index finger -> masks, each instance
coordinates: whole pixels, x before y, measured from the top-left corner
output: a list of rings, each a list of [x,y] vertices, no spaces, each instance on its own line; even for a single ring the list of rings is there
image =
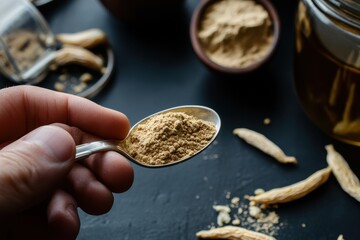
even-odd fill
[[[40,126],[55,123],[63,123],[70,126],[79,128],[91,134],[104,138],[108,138],[121,139],[125,138],[130,128],[130,124],[128,118],[122,113],[101,106],[87,99],[73,95],[57,92],[34,86],[17,86],[3,89],[0,90],[0,142],[11,141],[17,139],[32,130]]]

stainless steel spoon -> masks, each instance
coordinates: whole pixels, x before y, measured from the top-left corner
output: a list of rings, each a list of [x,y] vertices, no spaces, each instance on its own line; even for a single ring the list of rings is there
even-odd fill
[[[122,140],[110,140],[96,141],[76,146],[76,159],[77,161],[85,158],[95,153],[105,151],[115,151],[123,155],[133,162],[139,165],[146,167],[152,168],[156,168],[168,166],[176,164],[183,162],[196,155],[202,151],[210,145],[215,139],[219,132],[221,125],[221,121],[219,115],[213,110],[207,107],[195,105],[186,105],[184,106],[180,106],[164,110],[151,115],[141,120],[137,123],[131,128],[127,137],[128,138],[136,128],[139,124],[143,123],[153,116],[169,112],[182,112],[195,117],[212,123],[215,125],[216,131],[214,135],[204,147],[192,155],[184,158],[177,161],[165,164],[158,165],[154,165],[146,164],[134,158],[125,150],[124,145],[126,139]]]

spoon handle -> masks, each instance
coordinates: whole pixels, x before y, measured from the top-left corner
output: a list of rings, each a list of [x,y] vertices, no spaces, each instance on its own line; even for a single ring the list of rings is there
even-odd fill
[[[109,150],[119,151],[118,147],[117,146],[119,145],[119,141],[113,140],[107,140],[105,141],[98,141],[87,143],[80,145],[76,146],[76,155],[75,160],[78,161],[87,157],[94,153],[104,151],[111,151]]]

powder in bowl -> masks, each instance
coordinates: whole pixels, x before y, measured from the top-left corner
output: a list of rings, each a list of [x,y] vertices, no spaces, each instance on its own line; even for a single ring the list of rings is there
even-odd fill
[[[269,13],[263,5],[253,0],[220,0],[208,5],[202,14],[197,35],[200,43],[208,58],[215,63],[222,66],[230,68],[245,68],[254,64],[264,59],[270,52],[274,43],[274,28],[272,20]]]
[[[125,145],[126,149],[132,157],[148,165],[162,165],[176,162],[193,155],[206,146],[216,133],[216,127],[211,123],[182,112],[169,112],[151,117],[145,122],[138,125],[127,139]]]

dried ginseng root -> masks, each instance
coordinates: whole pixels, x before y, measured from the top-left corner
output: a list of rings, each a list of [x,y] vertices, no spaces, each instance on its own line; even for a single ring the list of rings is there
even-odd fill
[[[335,150],[332,144],[328,145],[325,146],[325,147],[327,151],[327,161],[332,171],[343,190],[358,201],[360,202],[360,182],[358,178],[353,172],[346,161],[342,156],[342,155]]]
[[[104,43],[107,41],[107,37],[105,33],[102,30],[98,29],[91,29],[80,32],[74,33],[65,33],[57,34],[56,37],[57,40],[64,45],[77,46],[85,48],[92,48]]]
[[[99,57],[90,51],[86,49],[81,47],[71,46],[67,46],[57,51],[55,57],[52,63],[56,65],[54,66],[61,66],[71,64],[75,64],[79,65],[102,72],[104,72],[103,60]]]
[[[274,158],[279,162],[284,163],[289,163],[296,164],[297,162],[296,158],[292,156],[287,156],[278,146],[263,135],[259,133],[249,129],[243,128],[237,128],[233,130],[233,134],[237,135],[237,136],[245,141],[251,145],[255,147]]]
[[[226,226],[224,227],[216,228],[209,230],[205,230],[197,232],[196,235],[198,238],[205,239],[220,239],[239,240],[275,240],[275,238],[261,233],[245,229],[245,228],[238,227],[232,226]]]
[[[301,181],[288,186],[273,189],[260,194],[255,196],[251,196],[247,197],[248,200],[267,205],[274,204],[289,202],[300,198],[308,194],[320,186],[327,181],[331,172],[331,168],[327,167],[314,173],[307,178]]]

